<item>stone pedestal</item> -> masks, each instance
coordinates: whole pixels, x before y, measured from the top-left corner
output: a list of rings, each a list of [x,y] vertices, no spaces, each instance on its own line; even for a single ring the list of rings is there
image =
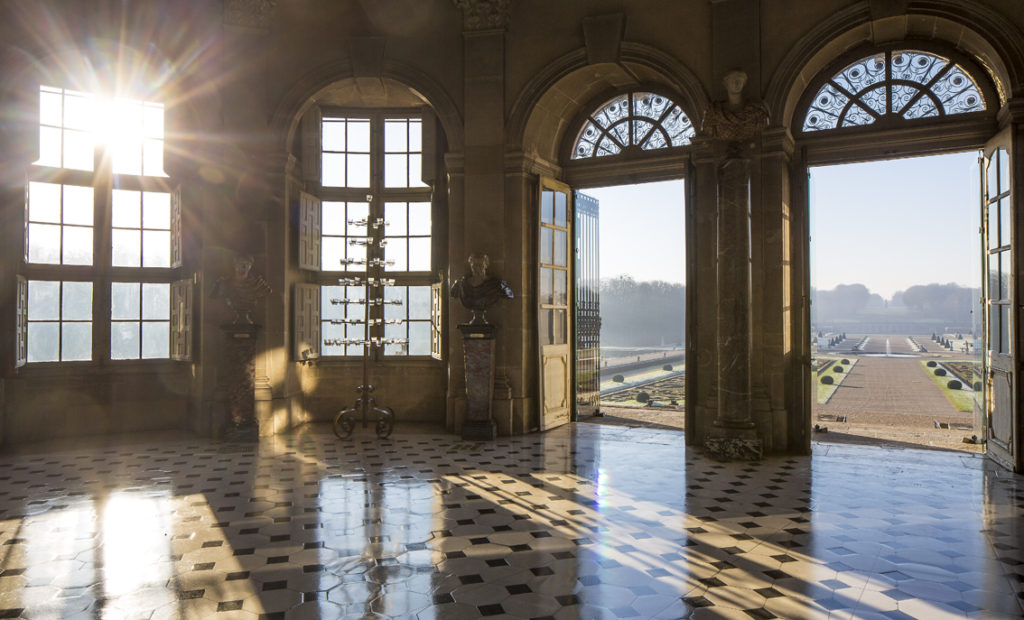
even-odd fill
[[[225,441],[242,443],[259,441],[259,425],[255,416],[255,362],[257,339],[262,326],[250,323],[233,323],[220,326],[225,335],[225,348],[222,372],[226,375],[230,418],[223,432]]]
[[[704,445],[713,456],[734,459],[759,459],[762,450],[751,415],[751,380],[750,376],[751,344],[750,221],[750,183],[749,160],[740,158],[727,158],[719,168],[718,220],[718,415]]]
[[[457,327],[463,334],[465,357],[465,365],[467,392],[467,416],[461,430],[462,440],[493,440],[496,436],[496,425],[492,417],[492,408],[495,370],[494,365],[496,326],[487,324],[462,324]]]

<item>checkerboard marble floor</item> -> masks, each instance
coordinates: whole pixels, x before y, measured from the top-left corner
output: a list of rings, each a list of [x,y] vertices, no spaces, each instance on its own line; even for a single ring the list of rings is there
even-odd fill
[[[548,433],[470,445],[446,434],[397,434],[385,441],[364,435],[342,442],[327,434],[305,433],[272,438],[251,449],[195,439],[123,444],[115,448],[43,450],[0,457],[0,618],[137,619],[396,618],[426,620],[489,618],[558,619],[611,618],[943,620],[949,618],[1018,618],[1022,616],[1024,480],[971,455],[816,444],[814,457],[719,464],[683,447],[682,433],[572,424]]]

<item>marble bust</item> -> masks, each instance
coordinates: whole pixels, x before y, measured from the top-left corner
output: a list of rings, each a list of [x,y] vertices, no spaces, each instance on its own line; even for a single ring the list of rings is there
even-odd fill
[[[458,298],[464,307],[474,312],[471,324],[487,324],[484,312],[502,299],[513,298],[513,294],[505,282],[495,275],[487,276],[487,270],[489,263],[489,258],[486,254],[474,253],[469,256],[467,260],[472,274],[463,277],[453,284],[450,292],[451,298]]]
[[[233,270],[230,277],[222,277],[215,284],[210,297],[214,299],[222,298],[227,306],[236,312],[235,323],[252,323],[248,313],[256,307],[258,299],[269,295],[272,290],[262,277],[250,273],[254,260],[251,255],[236,255],[233,260]]]
[[[742,69],[732,69],[722,78],[728,95],[727,101],[714,102],[705,115],[702,126],[703,133],[708,137],[733,142],[749,139],[761,133],[768,121],[768,110],[763,102],[743,98],[743,91],[748,79],[747,75]]]

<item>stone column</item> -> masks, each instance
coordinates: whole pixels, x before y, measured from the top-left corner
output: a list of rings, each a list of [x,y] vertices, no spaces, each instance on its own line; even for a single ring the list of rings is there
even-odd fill
[[[222,371],[227,376],[227,392],[231,418],[224,431],[225,440],[231,442],[257,442],[259,437],[259,425],[255,416],[255,370],[258,334],[263,329],[261,325],[249,323],[231,323],[220,326],[226,338]]]
[[[462,332],[465,355],[465,365],[467,392],[467,414],[461,430],[462,440],[491,440],[495,438],[497,429],[492,413],[494,391],[496,334],[497,326],[486,324],[461,324],[458,328]]]

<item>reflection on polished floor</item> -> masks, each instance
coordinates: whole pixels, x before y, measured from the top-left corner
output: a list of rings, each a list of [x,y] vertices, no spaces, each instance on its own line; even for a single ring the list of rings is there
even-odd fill
[[[703,618],[872,619],[1018,618],[1022,615],[1024,478],[999,471],[979,456],[819,445],[813,458],[766,459],[756,463],[717,463],[684,448],[680,432],[572,425],[541,435],[499,439],[492,444],[467,444],[445,435],[397,434],[385,442],[363,435],[344,442],[322,433],[272,438],[251,449],[197,440],[133,443],[114,448],[44,450],[0,457],[0,618],[214,618],[417,618],[421,620],[491,618]]]

